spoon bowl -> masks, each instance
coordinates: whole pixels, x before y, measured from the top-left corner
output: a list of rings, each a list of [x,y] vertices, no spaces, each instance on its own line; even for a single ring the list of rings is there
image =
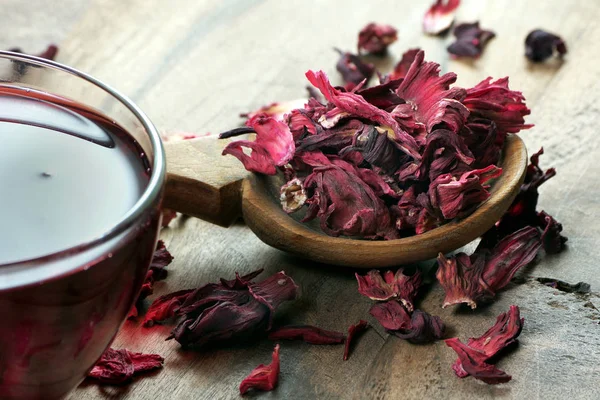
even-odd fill
[[[508,135],[499,165],[503,170],[502,175],[493,182],[490,192],[490,197],[469,215],[422,234],[394,240],[364,240],[329,236],[307,224],[300,223],[282,210],[279,199],[280,178],[248,173],[235,157],[222,157],[221,152],[228,141],[206,138],[175,142],[166,144],[168,174],[164,206],[226,227],[241,215],[249,228],[264,242],[273,247],[301,257],[328,264],[359,268],[371,268],[396,266],[435,258],[438,253],[447,253],[462,247],[480,236],[494,225],[510,207],[524,180],[527,164],[527,152],[523,142],[517,135]]]

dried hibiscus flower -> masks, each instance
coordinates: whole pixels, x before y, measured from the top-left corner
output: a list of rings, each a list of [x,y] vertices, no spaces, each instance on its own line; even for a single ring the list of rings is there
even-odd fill
[[[336,65],[337,71],[341,74],[345,84],[345,89],[350,91],[362,82],[366,80],[367,81],[372,77],[375,71],[375,68],[373,64],[364,62],[356,55],[347,52],[343,52],[338,49],[334,49],[339,53],[340,57]]]
[[[380,301],[386,301],[391,299],[395,299],[401,302],[408,311],[413,311],[413,301],[422,283],[422,276],[419,270],[411,275],[405,275],[404,270],[401,268],[395,272],[389,271],[384,272],[382,276],[379,270],[372,270],[362,277],[357,272],[355,275],[358,282],[358,289],[359,293],[373,300]]]
[[[380,324],[385,328],[387,332],[415,344],[431,343],[442,338],[445,331],[445,326],[439,317],[431,315],[421,310],[414,310],[411,317],[402,305],[393,300],[382,303],[378,303],[372,306],[370,310],[370,314],[377,319]]]
[[[282,302],[295,299],[298,293],[298,288],[292,279],[283,272],[277,273],[259,283],[251,281],[261,272],[255,272],[242,277],[236,274],[236,279],[229,281],[223,280],[219,283],[209,284],[189,292],[185,291],[161,297],[151,308],[153,317],[152,323],[160,321],[159,317],[169,318],[174,316],[180,318],[168,339],[176,339],[183,347],[194,346],[199,347],[217,341],[225,341],[235,338],[242,339],[271,329],[273,314]]]
[[[378,55],[386,54],[388,46],[395,42],[397,39],[397,30],[393,27],[389,25],[373,23],[369,23],[359,32],[358,41],[358,51],[364,50],[370,53]]]
[[[105,352],[100,359],[89,372],[87,376],[101,383],[114,385],[127,383],[135,376],[145,372],[160,368],[162,367],[164,360],[161,356],[154,354],[133,353],[125,349],[115,350],[109,347]]]
[[[512,377],[487,362],[494,357],[502,350],[515,343],[522,330],[524,319],[520,317],[520,312],[518,306],[511,305],[509,311],[498,316],[495,324],[479,338],[470,338],[465,345],[457,338],[448,339],[445,341],[447,345],[457,352],[459,357],[452,367],[458,377],[463,378],[470,375],[489,384],[495,384],[508,382]]]
[[[302,340],[307,343],[319,345],[334,344],[338,344],[342,343],[346,340],[346,336],[340,332],[325,330],[314,326],[306,325],[300,326],[287,326],[276,329],[269,333],[268,339],[273,340]]]
[[[302,108],[291,110],[281,122],[259,114],[247,122],[248,126],[227,131],[220,137],[229,137],[244,133],[257,132],[256,142],[242,141],[230,143],[224,153],[237,156],[250,171],[272,174],[280,173],[285,180],[280,192],[280,200],[285,213],[304,212],[301,221],[307,222],[317,218],[323,231],[329,235],[378,240],[389,240],[423,233],[470,213],[489,197],[489,180],[502,173],[497,165],[507,135],[531,127],[523,120],[529,111],[520,92],[509,89],[507,79],[485,80],[473,88],[467,89],[453,86],[458,76],[453,73],[440,74],[440,64],[425,61],[423,51],[414,49],[406,53],[395,72],[381,79],[380,84],[368,88],[361,76],[355,79],[351,91],[341,87],[334,87],[322,71],[309,71],[305,74],[309,81],[323,96],[312,96]],[[554,238],[559,227],[548,220],[547,242],[559,243]],[[249,147],[252,154],[244,153],[243,147]]]
[[[446,295],[442,306],[446,307],[450,305],[463,303],[468,304],[472,309],[476,308],[478,302],[487,301],[494,297],[496,292],[508,284],[516,272],[534,259],[541,246],[541,235],[535,227],[526,227],[506,237],[496,244],[494,248],[490,250],[480,247],[470,256],[464,253],[459,253],[449,258],[441,254],[438,257],[438,270],[436,275],[438,280],[445,291]]]
[[[525,40],[525,54],[528,59],[534,62],[542,62],[551,57],[556,52],[561,57],[567,53],[567,48],[563,39],[556,35],[537,28],[528,34]]]
[[[361,320],[357,323],[352,325],[348,328],[348,335],[345,342],[345,346],[344,350],[343,359],[345,361],[348,359],[351,347],[355,339],[363,332],[368,329],[369,325],[366,321]]]
[[[274,389],[278,382],[280,370],[280,364],[279,353],[280,347],[278,343],[274,349],[271,363],[267,365],[261,364],[252,371],[241,383],[239,389],[241,395],[247,394],[246,393],[251,390],[270,391]]]
[[[447,47],[448,52],[459,57],[466,57],[475,58],[479,57],[488,41],[495,37],[495,33],[488,30],[484,30],[479,27],[479,22],[472,23],[464,23],[455,27],[453,33],[456,37],[456,41]]]
[[[434,4],[430,7],[424,16],[423,21],[423,31],[428,34],[435,35],[445,34],[453,24],[456,11],[460,4],[460,0],[436,0]]]

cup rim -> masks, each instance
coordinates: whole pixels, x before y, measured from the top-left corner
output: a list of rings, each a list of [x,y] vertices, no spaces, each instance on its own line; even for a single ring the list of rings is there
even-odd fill
[[[16,61],[25,61],[29,63],[62,71],[82,79],[98,87],[108,93],[127,108],[138,120],[148,134],[153,151],[151,175],[146,188],[137,201],[123,217],[107,231],[92,239],[68,248],[41,256],[5,263],[0,263],[0,272],[3,267],[12,267],[36,265],[69,257],[74,254],[78,254],[110,240],[133,226],[144,213],[161,195],[165,180],[166,170],[166,162],[164,149],[157,129],[143,111],[130,99],[113,88],[90,75],[68,66],[57,62],[26,54],[0,50],[0,58]],[[68,270],[68,274],[87,267],[81,265]]]

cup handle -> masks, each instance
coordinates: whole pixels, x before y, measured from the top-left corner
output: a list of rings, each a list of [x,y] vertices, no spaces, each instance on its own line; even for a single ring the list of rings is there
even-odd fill
[[[250,174],[235,157],[228,155],[224,157],[221,153],[230,140],[220,140],[215,137],[207,137],[185,140],[164,143],[167,162],[167,176],[163,206],[181,213],[196,217],[221,226],[228,227],[241,216],[241,195],[242,181]]]

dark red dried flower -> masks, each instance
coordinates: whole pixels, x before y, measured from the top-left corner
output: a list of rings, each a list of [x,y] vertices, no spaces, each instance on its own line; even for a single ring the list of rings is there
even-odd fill
[[[393,71],[388,75],[387,80],[396,80],[404,78],[407,74],[418,53],[422,50],[418,48],[410,49],[403,53],[401,60],[397,63]]]
[[[143,325],[146,327],[151,327],[156,323],[173,317],[178,309],[185,301],[188,295],[193,292],[193,289],[188,289],[175,292],[159,297],[151,304],[146,313]]]
[[[445,326],[438,316],[433,316],[423,311],[417,309],[413,311],[410,322],[410,326],[406,329],[402,329],[388,332],[402,339],[404,339],[414,344],[422,344],[434,342],[443,338],[445,331]]]
[[[469,171],[462,174],[458,179],[450,174],[439,175],[429,186],[429,195],[433,208],[440,211],[445,219],[453,219],[466,213],[489,197],[488,186],[484,184],[489,180],[495,178],[501,175],[502,170],[494,165],[491,165],[483,169]]]
[[[480,247],[471,256],[461,253],[447,259],[442,253],[438,257],[438,270],[436,276],[446,293],[442,307],[462,303],[467,304],[474,309],[479,301],[488,301],[493,298],[496,292],[508,284],[516,272],[534,259],[541,246],[541,239],[539,231],[534,227],[526,227],[504,238],[490,251]]]
[[[342,332],[330,331],[309,325],[303,325],[301,326],[288,326],[279,328],[269,333],[268,339],[273,340],[302,340],[307,343],[319,345],[338,344],[345,342],[346,337]]]
[[[348,329],[348,335],[345,342],[345,346],[343,358],[344,362],[348,359],[352,343],[361,333],[368,329],[369,325],[366,321],[360,320],[357,324],[351,325]]]
[[[280,347],[278,343],[274,349],[271,363],[267,365],[261,364],[252,371],[241,383],[239,388],[241,396],[251,390],[270,391],[274,389],[278,382],[280,367],[279,353]]]
[[[556,35],[540,29],[537,29],[530,32],[525,39],[525,54],[528,59],[534,62],[542,62],[551,57],[555,52],[561,57],[567,53],[567,48],[563,39]]]
[[[374,304],[368,312],[388,331],[407,330],[411,328],[411,319],[409,314],[403,306],[394,300]]]
[[[438,35],[446,33],[453,24],[456,11],[460,4],[460,0],[436,0],[434,4],[430,7],[424,16],[423,21],[423,32],[433,35]]]
[[[470,338],[466,344],[461,343],[458,338],[454,338],[446,340],[446,344],[452,348],[458,353],[459,357],[452,367],[458,377],[463,378],[470,375],[487,383],[492,384],[507,382],[512,378],[510,376],[487,363],[490,359],[494,357],[502,350],[515,343],[522,330],[524,319],[520,317],[520,311],[517,305],[511,305],[509,311],[498,316],[495,325],[478,338]]]
[[[256,133],[256,141],[241,140],[229,143],[222,153],[223,155],[230,154],[239,159],[244,165],[247,170],[269,175],[273,175],[277,172],[276,167],[281,167],[290,161],[293,156],[295,149],[292,133],[285,123],[267,115],[259,114],[247,121],[247,125]],[[220,135],[220,138],[229,137],[231,132],[225,132]],[[243,147],[247,148],[251,150],[250,156],[244,153]]]
[[[339,53],[340,57],[336,65],[337,71],[341,74],[345,84],[345,89],[349,91],[353,89],[363,81],[368,81],[373,75],[375,71],[375,67],[373,64],[362,61],[359,56],[347,52],[343,52],[338,49],[334,49]]]
[[[298,289],[293,280],[283,272],[279,272],[259,283],[255,283],[249,280],[255,277],[256,272],[243,277],[236,276],[236,280],[230,281],[223,280],[217,284],[209,284],[195,290],[188,294],[184,293],[181,298],[174,296],[178,301],[182,300],[182,304],[174,309],[175,316],[182,316],[168,339],[174,338],[183,346],[195,346],[199,347],[212,342],[229,340],[235,338],[246,338],[255,333],[263,332],[270,329],[274,312],[281,303],[297,298]],[[167,309],[166,315],[171,315]]]
[[[544,211],[537,213],[538,221],[539,219],[538,225],[543,231],[541,237],[544,249],[549,254],[553,254],[561,252],[563,250],[568,239],[561,235],[562,225]]]
[[[475,58],[479,57],[488,41],[495,37],[495,32],[480,29],[478,21],[473,23],[464,23],[455,27],[453,33],[456,37],[456,41],[447,47],[448,52],[459,57],[466,57]]]
[[[488,77],[471,89],[467,89],[463,104],[469,109],[471,118],[481,118],[493,121],[496,125],[498,134],[503,136],[499,139],[503,141],[505,133],[516,133],[521,130],[530,128],[534,125],[524,123],[524,116],[529,115],[530,111],[524,103],[525,99],[521,92],[510,90],[508,77],[503,78],[492,82],[492,78]]]
[[[397,30],[393,27],[389,25],[373,23],[369,23],[359,32],[358,41],[358,52],[360,53],[361,49],[365,50],[370,53],[378,55],[384,55],[387,51],[388,46],[395,42],[397,39]]]
[[[161,356],[154,354],[133,353],[125,349],[115,350],[109,347],[105,352],[100,359],[88,374],[88,378],[94,379],[103,384],[112,384],[114,385],[128,383],[135,375],[162,367],[164,360]]]
[[[358,282],[358,289],[359,293],[373,300],[382,301],[386,301],[392,299],[396,299],[402,303],[408,311],[413,311],[413,301],[422,283],[422,275],[418,270],[412,275],[405,275],[402,267],[395,272],[389,271],[385,271],[382,276],[379,270],[372,270],[362,277],[357,272],[355,275]]]

